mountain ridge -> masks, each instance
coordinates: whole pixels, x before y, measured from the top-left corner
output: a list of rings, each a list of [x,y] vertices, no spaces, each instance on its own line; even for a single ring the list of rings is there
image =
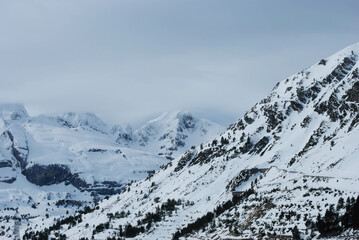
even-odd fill
[[[135,154],[146,156],[147,162],[151,153],[156,163],[148,169],[144,173],[157,168],[169,160],[149,148],[143,149],[138,146],[119,145],[115,140],[119,138],[112,129],[93,113],[76,113],[70,112],[55,116],[48,116],[42,115],[35,117],[30,117],[23,105],[12,104],[0,105],[0,112],[3,120],[2,133],[3,146],[5,146],[1,153],[6,162],[13,162],[13,167],[20,166],[23,170],[37,164],[43,165],[56,164],[73,166],[75,164],[79,165],[73,169],[76,172],[80,173],[86,170],[80,166],[82,160],[90,161],[89,157],[94,156],[94,160],[99,157],[103,158],[107,156],[113,165],[115,162],[110,158],[118,159],[122,158],[124,162],[129,157],[139,158]],[[149,126],[153,129],[152,125],[159,120],[166,123],[164,131],[159,125],[159,129],[154,129],[154,131],[163,131],[172,134],[172,138],[167,139],[165,135],[161,140],[168,140],[172,148],[169,156],[176,151],[182,151],[178,148],[184,148],[189,134],[178,137],[184,131],[183,128],[178,128],[178,116],[187,116],[191,121],[199,123],[212,123],[209,121],[195,118],[190,114],[176,112],[169,114],[165,114],[145,125],[139,131]],[[142,139],[147,139],[147,144],[161,139],[149,138],[142,133]],[[212,124],[206,124],[207,129],[201,128],[204,131],[211,131]],[[45,182],[33,181],[34,183],[42,185],[47,183]],[[105,181],[120,179],[111,177]],[[218,128],[213,131],[219,131],[219,125],[213,126]],[[196,139],[197,143],[201,139]],[[87,182],[90,181],[87,176]],[[136,176],[133,180],[137,180]],[[109,174],[102,174],[105,176]]]

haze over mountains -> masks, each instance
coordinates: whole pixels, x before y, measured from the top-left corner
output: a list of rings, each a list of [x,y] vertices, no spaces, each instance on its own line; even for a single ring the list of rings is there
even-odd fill
[[[359,189],[359,160],[359,42],[319,61],[314,65],[297,73],[278,83],[268,95],[255,105],[242,117],[223,132],[211,138],[204,139],[221,130],[217,125],[205,120],[199,120],[188,114],[180,113],[165,114],[136,130],[106,127],[94,115],[78,116],[69,113],[55,118],[41,117],[26,122],[26,111],[21,110],[14,114],[6,110],[3,114],[2,154],[11,161],[3,161],[3,170],[15,169],[14,174],[3,180],[2,187],[26,181],[20,170],[30,181],[34,175],[36,180],[49,177],[41,171],[30,172],[37,163],[42,166],[47,161],[42,157],[50,156],[62,171],[67,171],[65,163],[69,164],[71,175],[58,186],[71,188],[89,202],[88,188],[95,194],[97,189],[119,189],[123,186],[106,185],[111,175],[118,181],[144,178],[127,186],[123,192],[104,199],[97,204],[75,213],[74,207],[66,217],[59,217],[67,206],[78,202],[65,202],[59,209],[50,210],[52,216],[46,216],[46,211],[30,211],[22,219],[19,235],[30,238],[117,239],[125,238],[146,239],[188,239],[299,238],[343,235],[349,237],[359,237],[356,213]],[[129,173],[126,179],[117,178],[115,171],[104,175],[110,166],[120,163],[129,164],[115,167]],[[154,166],[165,163],[160,169],[145,176],[134,178],[136,172],[149,170],[144,162]],[[19,220],[9,217],[9,222],[4,225],[9,231],[3,231],[6,238],[12,238],[12,224]],[[3,219],[16,213],[14,209],[4,209],[2,213]],[[7,195],[3,199],[11,199],[16,189],[2,191]],[[32,155],[30,149],[41,141],[39,150]],[[139,155],[146,161],[135,164]],[[59,202],[48,200],[49,208]],[[20,204],[15,201],[7,200],[6,204]],[[181,153],[189,143],[194,146]],[[41,187],[44,196],[49,191]],[[101,169],[97,163],[101,159]],[[69,190],[65,189],[59,195]]]

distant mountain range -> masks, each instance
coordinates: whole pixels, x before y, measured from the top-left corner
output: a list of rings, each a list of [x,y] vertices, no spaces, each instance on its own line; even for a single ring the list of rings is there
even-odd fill
[[[129,183],[143,179],[163,165],[168,163],[175,156],[181,155],[193,145],[197,145],[224,130],[222,126],[207,120],[196,118],[192,114],[180,112],[167,113],[147,123],[138,130],[131,132],[124,132],[119,126],[109,126],[92,113],[67,113],[56,116],[44,116],[30,117],[24,107],[18,104],[1,104],[0,109],[0,217],[7,216],[8,212],[20,207],[23,214],[29,214],[33,217],[42,214],[58,215],[68,211],[73,212],[76,207],[90,205],[106,196],[118,193]],[[49,206],[55,207],[51,212]]]
[[[55,184],[63,182],[71,184],[80,189],[86,190],[101,182],[111,182],[126,183],[144,178],[150,172],[158,168],[182,153],[193,145],[197,145],[202,141],[223,131],[223,127],[210,121],[193,117],[190,113],[175,112],[171,113],[166,113],[146,124],[136,131],[125,132],[118,126],[110,127],[95,115],[91,113],[80,114],[76,113],[68,113],[57,116],[46,116],[30,117],[22,105],[0,105],[1,137],[0,141],[1,153],[0,165],[4,168],[18,169],[31,182],[40,186]],[[0,176],[0,181],[9,183],[17,180],[18,171],[7,171],[8,174]],[[121,168],[121,174],[117,170]]]

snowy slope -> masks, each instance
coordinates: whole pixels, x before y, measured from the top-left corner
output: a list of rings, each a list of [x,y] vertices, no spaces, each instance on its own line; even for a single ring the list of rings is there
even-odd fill
[[[243,198],[239,204],[225,210],[223,214],[216,216],[212,222],[190,236],[194,239],[234,239],[246,237],[260,238],[278,231],[287,237],[294,225],[298,225],[302,234],[310,234],[305,232],[305,218],[313,219],[318,213],[322,213],[328,205],[337,202],[340,197],[357,196],[359,192],[358,158],[359,154],[359,112],[359,44],[354,44],[277,84],[271,93],[249,111],[237,122],[231,125],[225,133],[189,151],[174,160],[147,179],[129,186],[126,192],[101,202],[97,211],[81,216],[82,222],[71,226],[64,226],[59,232],[78,239],[82,237],[101,239],[122,235],[139,239],[171,239],[174,233],[231,199],[234,191],[241,191]],[[287,215],[294,210],[308,215],[290,218],[285,221],[275,221],[280,211],[286,211]],[[127,211],[125,215],[116,215],[122,211]],[[134,235],[133,226],[138,230]],[[252,192],[243,193],[250,188]],[[174,203],[167,199],[175,199]]]
[[[71,185],[65,185],[64,183],[41,187],[30,183],[23,175],[18,174],[16,181],[11,184],[0,182],[0,239],[15,239],[14,232],[14,217],[17,213],[21,219],[20,226],[26,226],[27,223],[35,225],[39,222],[51,224],[57,219],[66,215],[67,214],[74,214],[77,209],[88,205],[93,206],[93,198],[89,192],[83,192]]]

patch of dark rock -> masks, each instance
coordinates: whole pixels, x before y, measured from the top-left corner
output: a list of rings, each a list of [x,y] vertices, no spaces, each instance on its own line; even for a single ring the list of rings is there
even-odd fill
[[[16,179],[17,178],[13,177],[12,178],[4,180],[0,180],[0,182],[9,183],[10,184],[16,181]]]
[[[187,129],[191,129],[195,128],[195,123],[194,118],[190,115],[189,114],[185,114],[184,116],[183,114],[182,122],[185,128]]]
[[[356,61],[356,60],[355,56],[351,56],[349,57],[345,57],[342,63],[337,66],[327,77],[323,79],[323,83],[324,85],[332,83],[334,80],[339,81],[343,79],[353,67],[355,65]]]
[[[226,187],[227,190],[234,191],[236,187],[237,187],[244,182],[248,181],[249,178],[254,175],[258,173],[263,173],[267,171],[269,169],[250,168],[252,169],[245,169],[239,172],[239,173],[237,176],[230,180]]]
[[[21,169],[24,169],[26,167],[27,163],[27,157],[28,149],[26,148],[21,148],[26,151],[26,154],[21,153],[15,146],[14,141],[14,137],[10,131],[6,131],[7,136],[8,136],[12,143],[11,146],[11,151],[12,155],[13,155],[20,165]]]
[[[352,78],[359,78],[359,70],[357,67],[352,73]]]
[[[71,184],[75,187],[79,189],[84,189],[90,186],[89,185],[89,184],[84,181],[81,177],[79,177],[78,173],[73,173],[75,174],[70,174],[68,178],[66,179],[65,184]]]
[[[254,121],[255,120],[247,116],[247,113],[244,117],[244,120],[247,122],[245,123],[252,124]]]
[[[192,151],[187,151],[181,158],[178,162],[177,166],[175,167],[174,172],[177,172],[184,168],[185,165],[193,158],[194,152]]]
[[[267,132],[269,132],[276,128],[284,119],[283,113],[280,111],[278,111],[278,107],[276,102],[273,106],[269,106],[263,109],[264,114],[267,118]]]
[[[345,99],[350,102],[354,102],[359,103],[359,81],[357,82],[355,82],[352,88],[347,91],[346,94],[347,98]]]
[[[245,124],[244,124],[242,119],[241,119],[236,123],[236,128],[237,126],[238,130],[244,130],[245,126]]]
[[[47,185],[57,184],[63,182],[69,178],[70,176],[71,178],[71,173],[69,169],[66,165],[55,164],[47,165],[42,165],[36,164],[32,166],[23,170],[22,173],[27,179],[30,182],[40,186]]]
[[[319,92],[320,92],[321,88],[318,83],[316,83],[311,87],[307,89],[305,89],[302,85],[301,87],[296,89],[297,96],[299,101],[303,103],[308,103],[309,100],[313,100],[317,97]]]
[[[239,148],[240,152],[243,154],[244,154],[250,151],[253,147],[253,143],[252,143],[250,138],[248,137],[247,136],[247,140],[243,146]]]
[[[89,152],[98,152],[103,153],[107,151],[107,150],[95,148],[92,148],[87,151]]]
[[[266,146],[269,142],[270,138],[271,137],[265,136],[256,143],[250,152],[250,153],[254,153],[259,154]]]
[[[298,112],[302,111],[303,107],[302,104],[299,103],[295,101],[291,101],[290,105],[289,107],[293,110]]]
[[[189,165],[201,164],[209,162],[214,152],[212,148],[207,148],[209,149],[205,149],[197,154],[196,155],[191,161]]]
[[[1,162],[0,163],[0,168],[11,167],[12,167],[11,161],[9,160],[5,160]]]
[[[302,128],[306,128],[309,124],[311,122],[311,118],[308,116],[306,116],[303,120],[300,125]]]
[[[64,207],[73,206],[82,206],[82,202],[80,201],[75,200],[71,200],[65,199],[67,200],[61,199],[63,200],[59,200],[54,204],[59,207],[60,206],[66,206]]]
[[[323,59],[321,59],[318,64],[319,65],[324,65],[325,66],[327,62],[327,60]]]
[[[95,188],[87,189],[87,191],[91,191],[91,196],[104,195],[113,195],[121,193],[122,189],[109,188],[103,187],[105,188]]]

